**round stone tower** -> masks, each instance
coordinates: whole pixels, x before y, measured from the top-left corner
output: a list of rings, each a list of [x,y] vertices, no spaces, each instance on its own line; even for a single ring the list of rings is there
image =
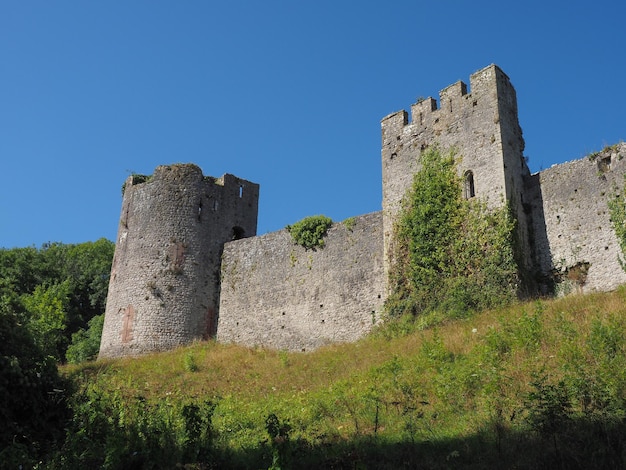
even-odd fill
[[[122,208],[111,274],[99,358],[130,356],[174,348],[194,341],[213,337],[216,331],[219,301],[219,281],[221,257],[224,243],[231,240],[256,235],[259,186],[228,174],[219,179],[203,175],[200,168],[191,163],[157,167],[152,176],[132,175],[125,181]]]

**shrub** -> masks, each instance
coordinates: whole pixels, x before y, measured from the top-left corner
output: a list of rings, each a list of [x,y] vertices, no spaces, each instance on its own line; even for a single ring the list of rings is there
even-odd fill
[[[270,439],[269,441],[272,454],[272,465],[270,466],[270,470],[279,470],[285,467],[288,456],[289,444],[289,434],[291,430],[291,427],[287,421],[281,421],[273,412],[267,416],[265,423],[266,429]]]
[[[103,328],[104,318],[104,314],[94,316],[88,323],[88,328],[80,330],[72,335],[72,342],[68,348],[66,354],[67,361],[74,364],[94,359],[98,355]]]
[[[324,215],[308,216],[295,224],[286,226],[295,243],[302,246],[307,249],[323,248],[325,244],[323,238],[326,234],[328,229],[332,226],[332,220]]]
[[[565,426],[571,420],[571,402],[568,389],[565,383],[561,381],[555,384],[549,382],[546,375],[536,376],[531,385],[534,389],[528,393],[525,405],[528,412],[527,420],[532,429],[537,432],[543,437],[550,437],[563,430]]]
[[[350,217],[346,219],[343,222],[344,225],[348,231],[352,232],[356,223],[356,218],[354,217]]]
[[[199,368],[197,363],[195,357],[191,351],[190,351],[185,354],[183,361],[183,363],[185,371],[190,372],[197,372]]]
[[[132,174],[132,185],[135,185],[143,183],[148,182],[152,179],[152,175],[134,174]],[[124,182],[121,189],[122,193],[122,195],[124,195],[126,187],[126,182]]]
[[[48,468],[177,468],[188,465],[192,468],[220,468],[216,461],[214,435],[212,420],[216,403],[210,400],[166,400],[151,401],[140,395],[125,396],[118,391],[101,390],[96,384],[89,384],[73,395],[71,402],[73,416],[69,423],[65,441],[50,461]],[[194,466],[201,461],[206,467]]]

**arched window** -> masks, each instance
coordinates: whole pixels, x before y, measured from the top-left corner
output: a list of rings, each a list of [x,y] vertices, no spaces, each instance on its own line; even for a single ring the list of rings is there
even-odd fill
[[[475,195],[475,189],[473,171],[469,170],[464,173],[464,198],[467,199],[473,198]]]

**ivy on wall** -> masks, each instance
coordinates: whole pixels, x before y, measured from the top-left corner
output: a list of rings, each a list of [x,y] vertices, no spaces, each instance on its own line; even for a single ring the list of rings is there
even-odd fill
[[[608,206],[610,215],[610,219],[617,237],[620,248],[623,256],[626,254],[626,185],[623,190],[617,194],[614,198],[608,201]],[[626,272],[626,263],[623,258],[618,256],[618,259],[622,267]]]
[[[513,246],[515,225],[507,207],[491,210],[478,198],[465,200],[462,195],[462,182],[458,174],[453,152],[444,156],[438,148],[431,148],[421,155],[422,170],[415,175],[412,187],[403,201],[403,206],[396,221],[391,251],[390,294],[386,304],[389,316],[413,315],[438,311],[446,316],[455,317],[471,311],[507,304],[516,298],[519,281]]]

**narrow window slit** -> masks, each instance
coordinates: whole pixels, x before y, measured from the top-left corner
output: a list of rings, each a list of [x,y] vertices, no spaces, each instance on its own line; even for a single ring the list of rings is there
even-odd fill
[[[473,172],[469,169],[464,175],[464,198],[469,199],[475,197],[475,188]]]

